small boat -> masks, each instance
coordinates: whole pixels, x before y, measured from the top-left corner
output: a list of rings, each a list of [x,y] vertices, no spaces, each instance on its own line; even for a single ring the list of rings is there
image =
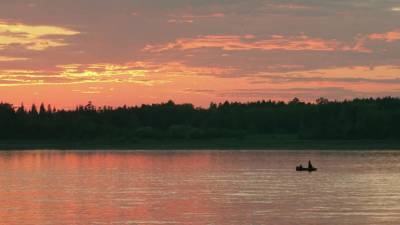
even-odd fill
[[[296,171],[306,171],[310,172],[317,171],[317,168],[313,167],[309,168],[310,167],[303,167],[297,166],[296,169]]]
[[[310,160],[308,161],[308,165],[307,167],[303,167],[301,163],[300,165],[296,167],[296,171],[306,171],[310,172],[317,171],[317,167],[316,169],[312,164]]]

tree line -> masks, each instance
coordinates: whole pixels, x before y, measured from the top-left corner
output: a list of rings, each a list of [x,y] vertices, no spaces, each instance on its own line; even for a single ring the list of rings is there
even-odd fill
[[[290,102],[276,101],[260,101],[244,103],[234,102],[212,103],[206,108],[195,107],[191,104],[175,104],[172,100],[165,103],[137,106],[107,107],[96,107],[90,102],[86,105],[81,105],[72,110],[58,110],[52,107],[42,104],[37,108],[34,104],[27,109],[23,105],[17,106],[7,103],[0,103],[0,140],[61,140],[66,141],[81,140],[105,140],[129,142],[139,141],[143,139],[199,139],[222,138],[245,138],[251,135],[292,135],[302,139],[400,139],[400,98],[386,97],[384,98],[370,98],[339,101],[330,101],[321,97],[314,103],[308,103],[295,98]]]

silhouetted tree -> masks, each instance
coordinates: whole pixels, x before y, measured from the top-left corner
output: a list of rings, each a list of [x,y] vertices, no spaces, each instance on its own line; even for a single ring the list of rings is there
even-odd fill
[[[47,113],[51,114],[53,112],[52,108],[50,104],[48,104],[47,109]]]
[[[280,101],[261,101],[245,103],[227,102],[217,104],[211,103],[208,108],[197,108],[190,104],[177,104],[172,101],[164,103],[130,107],[126,106],[114,108],[107,106],[97,108],[90,102],[86,105],[77,107],[73,110],[57,110],[49,105],[46,110],[44,104],[40,104],[39,113],[34,103],[28,112],[23,105],[16,107],[7,103],[0,103],[0,139],[14,139],[18,140],[31,139],[78,140],[125,141],[135,141],[143,139],[192,139],[229,138],[242,138],[246,136],[266,134],[274,136],[283,135],[290,135],[305,139],[400,139],[400,98],[387,97],[372,99],[372,98],[341,101],[331,101],[321,98],[314,103],[305,103],[296,98],[287,103]]]
[[[39,115],[38,114],[38,112],[35,104],[32,104],[30,112],[30,115],[35,116]]]
[[[292,105],[301,103],[300,99],[296,97],[294,99],[289,102],[289,104],[293,104]]]
[[[26,114],[25,108],[23,103],[21,103],[20,108],[19,106],[16,112],[18,115],[22,115]]]
[[[321,97],[317,99],[316,98],[316,102],[318,105],[327,104],[329,103],[329,100],[326,98]]]
[[[39,109],[39,114],[41,115],[45,115],[46,114],[46,110],[44,105],[42,102]]]

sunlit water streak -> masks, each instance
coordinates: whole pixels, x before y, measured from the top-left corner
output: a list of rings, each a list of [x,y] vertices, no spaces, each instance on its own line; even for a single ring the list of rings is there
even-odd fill
[[[0,152],[0,225],[29,225],[58,224],[62,225],[113,224],[164,225],[168,224],[205,225],[290,225],[294,224],[321,225],[338,225],[355,224],[359,225],[400,224],[400,152],[376,151],[363,152],[359,151],[346,152],[324,151],[257,151],[239,152],[231,151],[181,152],[87,151],[83,152],[63,151],[27,151],[23,152]],[[295,171],[295,166],[300,163],[306,164],[309,159],[320,169],[313,173]]]

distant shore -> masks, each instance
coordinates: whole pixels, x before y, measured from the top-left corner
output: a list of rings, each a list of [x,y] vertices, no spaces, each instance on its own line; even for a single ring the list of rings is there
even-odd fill
[[[36,141],[28,140],[24,141],[8,140],[0,141],[0,150],[55,150],[128,150],[210,150],[400,150],[400,141],[396,140],[307,140],[292,138],[276,138],[254,137],[240,139],[230,139],[226,138],[194,140],[142,140],[133,142],[125,141],[59,141],[50,140],[44,141]]]

